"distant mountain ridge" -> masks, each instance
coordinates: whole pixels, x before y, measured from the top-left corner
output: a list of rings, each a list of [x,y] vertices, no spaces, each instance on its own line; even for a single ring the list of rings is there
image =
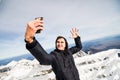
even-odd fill
[[[18,61],[22,59],[24,59],[33,60],[34,58],[32,55],[28,54],[24,54],[19,56],[18,56],[5,59],[1,60],[0,61],[0,66],[3,65],[5,65],[14,60],[14,61]]]
[[[116,35],[118,36],[111,36],[99,39],[87,41],[85,42],[83,42],[83,49],[81,49],[87,53],[94,54],[94,53],[106,50],[111,49],[120,49],[120,35]]]

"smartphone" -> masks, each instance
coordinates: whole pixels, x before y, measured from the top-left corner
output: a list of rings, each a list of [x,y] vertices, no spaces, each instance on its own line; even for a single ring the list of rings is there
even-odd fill
[[[35,20],[37,19],[42,20],[43,20],[43,17],[36,17]],[[37,33],[40,33],[41,31],[42,30],[37,30],[36,34]],[[44,27],[42,26],[37,26],[40,27]]]

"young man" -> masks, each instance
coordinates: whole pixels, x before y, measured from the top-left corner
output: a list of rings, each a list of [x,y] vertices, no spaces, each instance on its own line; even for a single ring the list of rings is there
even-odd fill
[[[75,65],[75,63],[72,55],[77,52],[81,50],[82,48],[82,46],[80,38],[78,34],[78,29],[74,28],[71,31],[72,36],[70,37],[73,38],[75,41],[75,46],[74,46],[70,48],[68,48],[68,44],[66,39],[62,36],[58,36],[55,43],[56,48],[49,54],[48,54],[40,44],[35,38],[35,35],[38,30],[40,30],[40,31],[44,29],[43,25],[43,21],[38,19],[28,22],[27,27],[25,34],[25,37],[26,47],[31,53],[40,63],[40,64],[45,65],[51,65],[54,72],[56,76],[56,80],[80,80],[78,71]]]

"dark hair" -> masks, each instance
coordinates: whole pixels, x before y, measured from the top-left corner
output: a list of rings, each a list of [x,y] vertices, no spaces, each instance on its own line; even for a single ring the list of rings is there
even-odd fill
[[[58,39],[63,38],[65,41],[66,46],[65,49],[68,49],[68,43],[66,39],[62,36],[58,36],[56,39],[55,44],[56,48],[57,50],[57,48],[56,44]]]

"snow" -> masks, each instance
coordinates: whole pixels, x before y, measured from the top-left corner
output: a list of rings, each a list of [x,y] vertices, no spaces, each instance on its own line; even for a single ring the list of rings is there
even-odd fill
[[[74,55],[75,63],[79,72],[81,80],[120,80],[120,58],[118,57],[118,53],[120,53],[120,49],[112,49],[108,50],[96,53],[97,54],[88,55],[86,54],[82,51],[79,52]],[[0,70],[9,68],[11,68],[4,72],[0,72],[0,80],[55,80],[55,76],[51,68],[51,66],[40,65],[38,61],[35,59],[32,61],[24,59],[23,59],[19,61],[13,61],[8,64],[4,66],[0,66]]]

